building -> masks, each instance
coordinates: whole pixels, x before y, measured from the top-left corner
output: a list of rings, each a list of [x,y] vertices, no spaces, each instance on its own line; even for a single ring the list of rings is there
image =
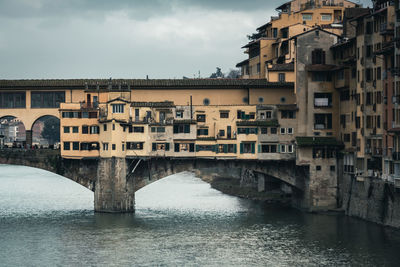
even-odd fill
[[[241,78],[264,78],[272,82],[285,81],[294,82],[293,67],[287,64],[293,64],[296,57],[293,44],[290,40],[292,37],[317,27],[319,27],[336,34],[341,35],[343,31],[343,21],[345,10],[348,9],[358,7],[358,5],[350,1],[342,0],[292,0],[280,6],[276,9],[279,13],[278,16],[271,17],[269,22],[257,28],[257,33],[253,34],[249,36],[250,42],[243,47],[249,58],[237,64],[241,69]]]

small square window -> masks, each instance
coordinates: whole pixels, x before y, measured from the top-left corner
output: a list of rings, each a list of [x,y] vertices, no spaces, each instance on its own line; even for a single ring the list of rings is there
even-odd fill
[[[321,169],[322,169],[320,165],[317,165],[316,167],[316,171],[321,171]]]
[[[287,134],[293,134],[293,128],[287,128]]]
[[[75,126],[74,125],[72,133],[73,132],[74,133],[78,133],[79,131],[79,127]]]
[[[286,145],[281,145],[281,151],[279,152],[283,153],[286,153]]]
[[[285,134],[286,132],[286,128],[280,128],[280,132],[281,134]]]
[[[271,134],[277,134],[277,128],[273,127],[272,129],[271,127]]]
[[[335,171],[335,165],[331,165],[330,167],[330,171],[333,172]]]
[[[268,128],[264,127],[262,128],[261,129],[261,134],[268,134]]]
[[[70,127],[63,126],[65,127],[63,127],[64,129],[64,133],[70,133]]]
[[[114,144],[112,144],[112,150],[116,150],[116,145]]]
[[[176,118],[183,118],[183,111],[176,111]]]

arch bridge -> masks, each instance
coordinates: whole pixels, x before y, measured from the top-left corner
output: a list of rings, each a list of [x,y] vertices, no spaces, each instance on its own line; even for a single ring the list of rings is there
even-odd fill
[[[265,191],[269,181],[277,181],[292,188],[295,205],[301,208],[309,208],[306,190],[308,182],[307,171],[301,167],[295,165],[295,161],[254,161],[232,160],[222,160],[198,158],[91,158],[79,160],[62,158],[58,150],[31,150],[7,149],[1,151],[0,164],[8,164],[28,166],[43,169],[61,175],[78,183],[93,191],[95,195],[94,202],[94,209],[98,212],[134,212],[135,192],[145,186],[170,175],[186,171],[194,172],[200,177],[208,181],[218,178],[227,178],[238,181],[251,180],[249,185]]]

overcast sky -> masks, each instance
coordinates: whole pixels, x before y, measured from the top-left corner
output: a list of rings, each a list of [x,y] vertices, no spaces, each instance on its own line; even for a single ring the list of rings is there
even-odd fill
[[[0,79],[85,78],[145,78],[147,74],[151,78],[177,78],[198,76],[199,70],[201,77],[208,77],[219,65],[225,73],[246,57],[240,47],[247,43],[246,35],[254,32],[257,27],[265,23],[277,12],[273,9],[285,0],[160,0],[0,0]],[[361,0],[360,3],[369,4],[370,0]]]

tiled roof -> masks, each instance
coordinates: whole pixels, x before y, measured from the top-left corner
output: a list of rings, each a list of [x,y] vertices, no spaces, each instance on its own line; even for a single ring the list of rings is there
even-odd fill
[[[107,79],[72,79],[68,80],[0,80],[0,89],[11,89],[42,88],[52,88],[83,89],[96,90],[98,85],[101,91],[110,87],[114,90],[122,89],[125,90],[129,87],[132,89],[198,89],[204,88],[217,89],[223,88],[227,89],[242,88],[271,88],[294,87],[294,83],[282,82],[284,83],[276,82],[272,83],[267,81],[266,79],[115,79],[111,80]]]

